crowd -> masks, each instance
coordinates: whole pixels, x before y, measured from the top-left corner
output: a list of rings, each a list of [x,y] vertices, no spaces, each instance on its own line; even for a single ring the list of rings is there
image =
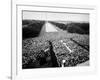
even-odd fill
[[[47,33],[43,35],[38,37],[39,33],[41,29],[44,24],[44,21],[30,21],[24,20],[22,24],[23,24],[23,32],[22,49],[22,67],[23,69],[32,68],[37,68],[54,67],[61,67],[63,61],[63,66],[67,67],[72,66],[76,66],[76,65],[84,62],[89,60],[89,35],[87,35],[88,33],[89,24],[88,23],[84,24],[71,24],[68,28],[68,24],[65,28],[66,24],[64,24],[52,22],[51,23],[55,25],[64,30],[70,30],[70,29],[76,33],[69,33],[65,32],[65,31],[61,33],[59,32],[51,33]],[[81,32],[85,30],[85,28],[86,28],[87,33],[85,34],[78,34],[77,30],[81,29],[80,28],[79,26],[81,26],[82,31],[80,30]],[[72,52],[68,50],[68,49],[72,50]],[[84,28],[82,27],[87,26],[87,29],[86,27]],[[75,26],[78,26],[78,28],[76,27],[75,29]]]
[[[43,39],[45,40],[41,40],[41,38],[36,39],[32,38],[33,39],[29,39],[23,40],[23,48],[22,46],[23,50],[22,53],[23,68],[38,68],[45,67],[43,68],[48,67],[53,67],[53,63],[52,59],[53,59],[51,55],[52,52],[51,53],[51,47],[50,47],[51,45],[49,44],[49,40]],[[52,46],[52,50],[53,51],[55,55],[54,55],[57,60],[57,62],[59,66],[60,67],[61,67],[62,61],[63,60],[65,60],[64,66],[68,67],[69,66],[76,66],[76,65],[86,61],[89,60],[89,51],[88,51],[82,47],[78,45],[78,44],[74,42],[69,39],[63,38],[65,39],[62,39],[64,43],[66,43],[67,46],[72,50],[74,51],[71,54],[68,50],[60,41],[60,39],[58,40],[51,40]]]

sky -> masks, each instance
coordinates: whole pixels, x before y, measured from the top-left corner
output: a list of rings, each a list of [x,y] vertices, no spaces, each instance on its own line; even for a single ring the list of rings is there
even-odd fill
[[[82,22],[89,22],[89,14],[84,13],[86,14],[82,13],[60,13],[46,12],[38,12],[34,11],[36,12],[32,11],[23,11],[23,21],[24,19],[28,19],[41,20],[47,20],[60,21],[69,21]]]

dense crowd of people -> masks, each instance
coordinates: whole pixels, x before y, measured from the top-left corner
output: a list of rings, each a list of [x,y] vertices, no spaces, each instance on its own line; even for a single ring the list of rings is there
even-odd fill
[[[45,67],[43,68],[48,67],[61,67],[62,61],[63,60],[65,60],[66,61],[64,65],[64,66],[68,67],[69,66],[76,66],[76,65],[86,61],[89,60],[89,51],[87,51],[87,50],[76,43],[72,41],[69,39],[62,39],[71,50],[73,50],[73,51],[71,54],[68,50],[60,41],[61,40],[54,40],[48,41],[50,40],[44,40],[44,41],[40,38],[38,39],[29,39],[23,40],[23,49],[22,53],[23,52],[22,56],[23,58],[22,57],[23,64],[23,68],[38,68]],[[53,62],[54,62],[59,66],[53,66]],[[53,52],[53,56],[52,54]],[[53,57],[55,58],[52,58]]]
[[[43,35],[38,37],[40,31],[42,26],[43,26],[44,22],[45,21],[40,22],[36,21],[23,21],[23,32],[22,49],[22,67],[23,69],[32,68],[38,68],[55,67],[62,67],[62,63],[64,60],[63,66],[67,67],[72,66],[77,66],[77,64],[79,64],[89,60],[89,35],[85,34],[71,33],[64,32],[60,33],[59,32],[53,33],[47,33]],[[55,23],[51,22],[53,24],[59,27],[59,28],[63,28],[65,30],[64,28],[68,29],[65,26],[65,24]],[[82,24],[74,24],[79,26]],[[72,52],[71,53],[68,49],[72,50]],[[87,24],[86,24],[87,26],[89,25]],[[88,30],[87,28],[86,30]]]

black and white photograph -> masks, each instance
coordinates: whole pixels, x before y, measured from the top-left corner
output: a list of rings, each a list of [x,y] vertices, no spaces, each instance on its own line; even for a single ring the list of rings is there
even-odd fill
[[[89,14],[87,13],[83,13],[65,12],[61,12],[43,11],[37,11],[23,10],[22,13],[22,69],[29,69],[48,68],[57,68],[77,67],[88,66],[91,64],[89,63],[90,57],[90,50],[89,52],[90,45],[89,43],[90,39],[89,37],[90,33],[90,29]]]
[[[57,80],[66,79],[70,80],[71,79],[75,80],[77,78],[73,78],[76,77],[83,80],[90,79],[97,79],[92,75],[94,74],[98,71],[97,69],[98,57],[99,57],[97,53],[97,35],[96,37],[97,31],[96,32],[97,26],[97,9],[95,6],[86,4],[87,5],[75,4],[69,4],[66,0],[65,2],[61,1],[56,1],[58,2],[50,1],[53,3],[39,2],[35,2],[32,0],[12,0],[11,7],[11,36],[11,76],[9,77],[13,80],[42,80]],[[8,36],[3,36],[3,38],[5,37],[6,38],[5,45],[7,42]],[[6,32],[3,30],[8,30],[8,28],[6,29],[2,29],[3,32]],[[85,78],[84,76],[91,77],[89,78]],[[75,0],[74,3],[78,3]],[[3,16],[4,20],[5,22],[5,18]],[[3,42],[4,48],[5,46]],[[7,56],[3,56],[3,58],[5,57]]]

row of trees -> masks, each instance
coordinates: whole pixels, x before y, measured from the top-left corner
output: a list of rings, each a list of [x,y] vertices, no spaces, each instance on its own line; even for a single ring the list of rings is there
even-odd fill
[[[79,23],[71,22],[67,24],[60,23],[54,22],[49,22],[55,25],[61,29],[66,30],[70,33],[74,33],[83,34],[89,34],[89,23]]]
[[[44,21],[32,20],[23,20],[22,23],[22,33],[23,39],[29,38],[36,37],[39,35],[41,29],[45,22]]]

